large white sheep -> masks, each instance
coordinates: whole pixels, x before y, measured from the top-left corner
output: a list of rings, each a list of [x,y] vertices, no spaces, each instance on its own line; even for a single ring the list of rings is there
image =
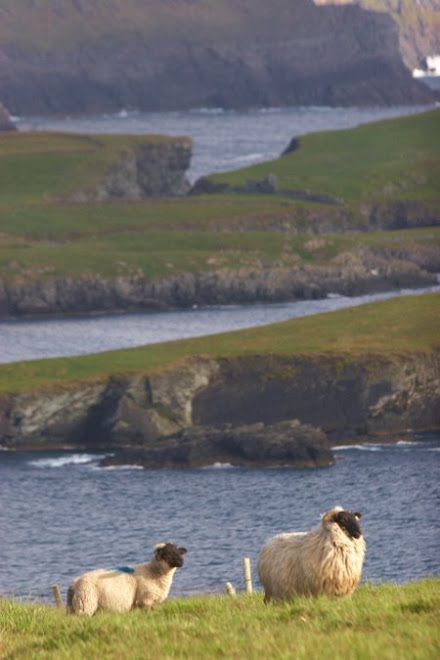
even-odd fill
[[[74,579],[68,590],[67,599],[67,612],[92,616],[97,610],[105,610],[115,612],[126,612],[135,608],[141,608],[148,611],[166,599],[169,593],[175,570],[184,564],[183,556],[186,552],[186,548],[179,548],[171,543],[159,543],[154,548],[154,553],[151,562],[136,565],[131,568],[125,567],[107,570],[99,569],[88,572]]]
[[[310,532],[281,533],[271,538],[261,550],[258,560],[258,572],[260,581],[265,591],[265,601],[293,599],[297,595],[316,596],[323,594],[330,596],[349,596],[360,581],[366,546],[358,521],[362,514],[349,511],[337,506],[323,514],[319,525]]]

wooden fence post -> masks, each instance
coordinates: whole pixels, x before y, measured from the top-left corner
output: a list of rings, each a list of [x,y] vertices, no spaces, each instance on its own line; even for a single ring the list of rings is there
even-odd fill
[[[251,576],[250,559],[244,556],[243,560],[244,580],[246,593],[251,594],[252,592],[252,580]]]
[[[60,590],[57,584],[52,584],[51,588],[56,605],[59,608],[63,608],[63,602],[61,596]]]

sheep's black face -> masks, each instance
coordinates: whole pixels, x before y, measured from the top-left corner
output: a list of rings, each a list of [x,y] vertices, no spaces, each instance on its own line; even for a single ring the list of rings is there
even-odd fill
[[[186,552],[186,548],[179,548],[174,544],[170,543],[166,543],[155,551],[155,555],[156,559],[161,560],[167,563],[170,568],[179,568],[183,566],[184,562],[183,556]]]
[[[339,526],[347,535],[348,537],[358,539],[362,536],[362,531],[358,522],[358,521],[361,516],[361,514],[357,512],[345,511],[346,510],[335,513],[334,520]]]

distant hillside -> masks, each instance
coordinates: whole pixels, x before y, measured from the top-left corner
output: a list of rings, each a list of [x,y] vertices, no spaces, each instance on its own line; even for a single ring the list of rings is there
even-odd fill
[[[431,93],[420,83],[412,80],[400,57],[397,28],[389,16],[350,5],[335,7],[316,7],[311,0],[219,0],[215,3],[205,0],[45,0],[18,3],[14,0],[0,0],[0,99],[13,114],[87,113],[117,110],[122,107],[149,110],[164,110],[219,106],[227,108],[297,105],[378,105],[423,103],[432,100]]]
[[[391,15],[399,27],[399,34],[400,48],[404,61],[411,70],[419,66],[422,60],[429,55],[440,54],[440,0],[314,0],[316,5],[330,5],[356,3],[368,9],[373,9],[379,11],[385,11]]]
[[[440,202],[437,185],[440,178],[440,108],[423,114],[380,122],[348,130],[312,134],[301,138],[297,149],[277,159],[242,170],[200,179],[189,196],[183,196],[186,187],[184,175],[190,156],[191,142],[184,138],[15,132],[0,136],[0,318],[158,309],[323,298],[331,293],[350,295],[435,284],[440,270]]]

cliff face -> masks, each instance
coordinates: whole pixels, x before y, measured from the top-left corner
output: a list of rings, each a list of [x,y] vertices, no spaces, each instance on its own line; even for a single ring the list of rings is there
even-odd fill
[[[399,41],[401,54],[409,69],[418,68],[426,56],[440,54],[440,3],[436,0],[314,0],[316,5],[334,5],[351,4],[355,2],[365,8],[387,12],[395,21],[399,29]]]
[[[5,447],[43,449],[70,446],[113,449],[127,446],[139,451],[123,458],[128,461],[153,466],[206,464],[235,457],[237,464],[250,464],[254,458],[257,464],[272,464],[281,462],[318,464],[332,461],[322,432],[307,426],[320,427],[331,442],[355,442],[362,439],[440,426],[440,357],[438,353],[386,357],[372,355],[357,359],[345,356],[313,357],[254,356],[220,360],[192,358],[159,374],[112,378],[108,382],[76,385],[67,389],[4,395],[0,399],[0,444]]]
[[[216,3],[189,0],[173,3],[150,0],[141,5],[133,0],[124,4],[92,0],[88,3],[49,0],[37,7],[33,4],[19,7],[13,0],[4,0],[0,36],[0,87],[2,99],[14,114],[90,113],[130,108],[149,110],[168,110],[201,107],[239,108],[256,106],[315,105],[369,105],[423,103],[432,100],[432,95],[422,84],[412,80],[399,56],[397,27],[387,15],[365,11],[358,6],[316,7],[311,0],[278,0],[269,6],[262,0],[223,1]]]
[[[139,145],[131,151],[121,154],[119,158],[108,170],[103,178],[95,188],[84,190],[77,190],[72,196],[72,201],[76,202],[93,201],[104,201],[115,199],[137,200],[147,197],[173,197],[186,195],[190,189],[190,184],[185,173],[189,167],[192,153],[192,139],[175,137],[163,142]]]

